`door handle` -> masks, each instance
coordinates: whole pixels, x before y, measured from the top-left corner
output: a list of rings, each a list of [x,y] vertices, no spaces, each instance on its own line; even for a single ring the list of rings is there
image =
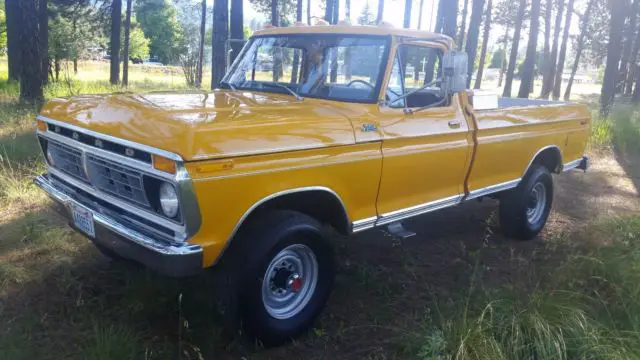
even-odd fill
[[[459,121],[449,121],[448,124],[450,128],[460,128],[461,124],[461,122]]]

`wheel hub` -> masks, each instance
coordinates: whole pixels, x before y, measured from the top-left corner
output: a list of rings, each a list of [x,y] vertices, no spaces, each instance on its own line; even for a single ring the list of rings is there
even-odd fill
[[[279,252],[270,262],[265,271],[262,288],[262,298],[266,311],[276,319],[288,319],[298,314],[308,303],[314,294],[319,274],[319,267],[315,255],[311,249],[305,245],[297,244],[288,247]]]
[[[534,224],[540,221],[545,211],[547,201],[546,188],[543,183],[539,182],[534,185],[531,191],[529,198],[529,203],[526,212],[527,220],[530,224]]]

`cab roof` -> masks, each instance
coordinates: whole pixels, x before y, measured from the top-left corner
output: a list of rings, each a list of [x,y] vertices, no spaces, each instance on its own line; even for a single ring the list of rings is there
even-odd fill
[[[453,45],[453,40],[448,36],[442,34],[412,29],[398,28],[387,26],[355,25],[315,25],[313,26],[271,27],[256,31],[254,36],[275,35],[306,34],[342,34],[386,36],[392,36],[427,41],[435,41],[444,43],[451,49]]]

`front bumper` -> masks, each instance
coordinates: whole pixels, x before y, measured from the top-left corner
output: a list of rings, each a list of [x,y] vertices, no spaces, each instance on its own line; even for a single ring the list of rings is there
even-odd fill
[[[95,238],[89,237],[91,241],[110,249],[122,257],[136,261],[167,276],[176,277],[182,277],[198,274],[202,269],[202,246],[191,244],[171,244],[159,241],[132,228],[123,225],[111,217],[100,213],[90,205],[79,202],[73,196],[57,188],[47,175],[37,176],[34,181],[36,185],[45,191],[55,202],[55,209],[69,221],[69,226],[73,226],[71,205],[78,205],[91,210],[95,227]]]

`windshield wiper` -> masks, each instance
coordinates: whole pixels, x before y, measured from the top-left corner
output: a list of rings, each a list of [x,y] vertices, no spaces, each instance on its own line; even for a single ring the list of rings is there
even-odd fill
[[[237,90],[235,86],[229,82],[227,81],[222,81],[221,84],[223,85],[227,85],[232,91],[236,91]]]
[[[303,97],[294,91],[290,88],[284,85],[278,83],[272,82],[262,82],[261,85],[268,85],[277,87],[282,88],[286,90],[298,100],[301,101],[305,100],[304,99]]]

